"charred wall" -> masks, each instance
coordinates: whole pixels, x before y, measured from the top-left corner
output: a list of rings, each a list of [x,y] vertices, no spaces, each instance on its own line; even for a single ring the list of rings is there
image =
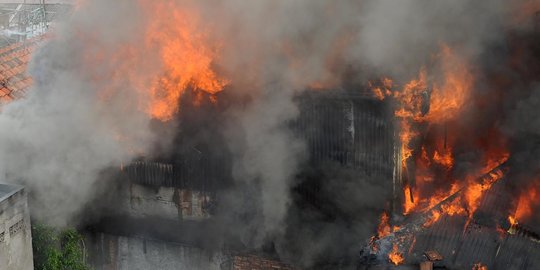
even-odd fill
[[[329,166],[346,168],[374,178],[385,179],[388,183],[388,189],[392,189],[392,181],[395,171],[395,134],[392,114],[386,104],[367,96],[344,91],[310,91],[296,97],[295,101],[299,108],[300,113],[297,119],[291,123],[291,129],[306,145],[308,159],[303,164],[301,172],[309,172],[322,169]],[[212,126],[204,123],[208,117],[191,114],[182,117],[182,127],[177,140],[178,150],[172,155],[158,162],[143,160],[137,161],[125,167],[123,172],[131,182],[143,185],[187,189],[213,193],[232,184],[230,157],[223,148],[224,143],[217,147],[216,143],[224,139],[206,136],[210,133],[220,134],[209,130]],[[209,114],[206,110],[204,114],[215,115],[218,111]],[[194,121],[203,121],[195,125]]]
[[[346,172],[347,176],[355,177],[357,181],[364,181],[368,178],[379,180],[387,191],[392,191],[395,172],[395,130],[392,113],[386,103],[374,99],[366,95],[345,91],[317,91],[306,93],[296,98],[300,111],[300,115],[293,125],[293,129],[300,138],[307,144],[308,158],[300,177],[302,180],[298,190],[301,194],[307,194],[308,200],[319,201],[324,199],[319,196],[323,185],[322,181],[335,181],[338,186],[344,177],[340,174]],[[348,185],[344,180],[341,184]],[[379,194],[383,196],[388,194]]]
[[[386,103],[367,96],[348,91],[309,91],[294,98],[299,110],[299,116],[287,125],[291,132],[305,144],[306,154],[300,165],[296,178],[291,185],[291,203],[283,224],[284,235],[267,239],[262,252],[273,258],[278,258],[290,263],[316,265],[321,269],[336,269],[336,265],[343,267],[354,265],[361,243],[370,236],[376,227],[380,213],[384,210],[390,210],[395,170],[395,134],[392,110]],[[205,247],[207,241],[218,243],[225,238],[226,244],[241,252],[245,246],[234,238],[239,236],[229,231],[240,231],[242,221],[228,221],[238,209],[231,209],[221,200],[229,189],[237,184],[232,178],[231,156],[215,124],[223,110],[219,108],[192,107],[193,111],[186,112],[179,123],[177,137],[174,143],[174,153],[150,159],[141,159],[123,167],[120,174],[120,183],[115,199],[122,202],[109,204],[125,210],[114,211],[119,217],[107,217],[92,228],[95,233],[104,232],[116,235],[140,235],[141,230],[150,233],[148,237],[170,241],[167,233],[155,234],[135,226],[134,231],[110,231],[110,228],[128,228],[127,223],[145,223],[203,224],[210,223],[214,224],[210,229],[215,238],[204,236],[189,244]],[[197,235],[204,235],[204,231],[198,230]],[[178,234],[172,229],[170,235]],[[257,203],[245,198],[251,204]],[[325,236],[322,241],[318,235]]]
[[[308,155],[297,177],[297,182],[292,191],[293,202],[289,211],[285,228],[287,241],[280,243],[282,249],[297,261],[309,261],[314,264],[314,269],[347,269],[353,266],[358,255],[358,245],[368,239],[376,227],[380,215],[383,211],[391,209],[394,173],[394,134],[393,115],[387,103],[350,91],[309,91],[296,98],[300,113],[292,128],[296,135],[305,143]]]
[[[306,143],[308,147],[310,165],[316,167],[328,162],[334,162],[363,172],[369,175],[379,175],[392,180],[394,165],[394,130],[392,116],[388,109],[383,102],[363,95],[357,95],[341,91],[332,91],[330,92],[309,92],[297,98],[300,109],[300,115],[294,126],[295,131]]]

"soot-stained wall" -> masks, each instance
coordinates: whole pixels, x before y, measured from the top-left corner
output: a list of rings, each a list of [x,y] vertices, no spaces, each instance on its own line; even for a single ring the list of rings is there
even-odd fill
[[[385,103],[363,95],[356,95],[344,92],[329,91],[329,92],[316,92],[303,95],[297,98],[300,109],[300,115],[294,126],[296,132],[306,142],[309,153],[309,158],[311,166],[321,166],[321,163],[332,161],[351,168],[362,171],[368,175],[380,176],[392,179],[394,167],[394,130],[391,113]]]

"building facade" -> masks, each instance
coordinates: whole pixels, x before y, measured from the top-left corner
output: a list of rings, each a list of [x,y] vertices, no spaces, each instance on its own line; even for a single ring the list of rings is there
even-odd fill
[[[0,184],[0,268],[4,270],[29,270],[33,269],[33,261],[32,242],[30,218],[27,201],[27,195],[23,187],[12,185]]]

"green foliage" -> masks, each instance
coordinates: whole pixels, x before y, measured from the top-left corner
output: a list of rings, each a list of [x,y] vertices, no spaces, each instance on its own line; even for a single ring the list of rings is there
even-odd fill
[[[89,270],[90,268],[85,264],[83,246],[82,247],[83,240],[82,236],[74,229],[68,229],[60,231],[39,223],[35,223],[32,227],[32,241],[34,257],[34,267],[38,270]]]

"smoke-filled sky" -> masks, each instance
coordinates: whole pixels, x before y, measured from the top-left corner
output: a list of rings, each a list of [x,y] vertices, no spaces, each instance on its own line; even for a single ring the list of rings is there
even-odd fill
[[[247,99],[241,106],[234,106],[226,111],[228,121],[222,132],[233,158],[233,176],[238,183],[256,187],[260,195],[256,209],[261,211],[258,219],[253,221],[255,232],[246,242],[256,247],[269,235],[283,243],[291,217],[291,189],[295,184],[294,178],[306,156],[304,144],[292,135],[286,124],[299,114],[292,97],[308,88],[339,88],[349,81],[364,82],[370,78],[386,76],[405,81],[414,78],[422,66],[430,66],[443,43],[474,65],[483,63],[487,48],[504,40],[506,31],[514,29],[522,19],[519,7],[532,1],[514,1],[500,0],[484,1],[464,0],[442,1],[404,0],[339,1],[307,0],[281,1],[214,1],[88,0],[80,3],[73,12],[56,24],[51,35],[35,53],[29,71],[35,82],[27,97],[4,106],[0,114],[0,174],[8,181],[19,181],[27,185],[40,206],[32,214],[50,222],[63,225],[77,222],[72,218],[92,196],[101,171],[111,166],[119,166],[142,154],[149,156],[156,141],[168,142],[169,138],[152,129],[150,124],[154,117],[176,112],[175,104],[164,102],[159,94],[152,92],[156,85],[168,88],[186,88],[190,83],[211,93],[224,89]],[[302,263],[309,264],[313,257],[328,251],[345,232],[353,234],[355,240],[368,236],[376,221],[370,217],[381,209],[380,202],[370,197],[381,192],[372,179],[343,172],[343,178],[358,178],[363,184],[350,189],[330,187],[323,192],[343,199],[339,205],[354,205],[345,211],[368,214],[350,224],[331,224],[298,236],[295,243],[323,243],[294,253]],[[513,111],[510,118],[526,118],[537,102],[534,95]],[[169,96],[176,102],[183,92]],[[165,73],[169,80],[159,80]],[[287,253],[286,247],[277,247]]]

